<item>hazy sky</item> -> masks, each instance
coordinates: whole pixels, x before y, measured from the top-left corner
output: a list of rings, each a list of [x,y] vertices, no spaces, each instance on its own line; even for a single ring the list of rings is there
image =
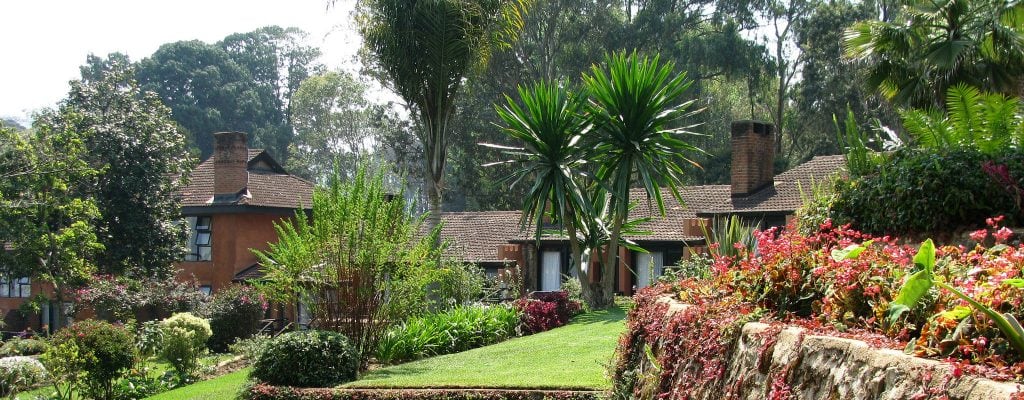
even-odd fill
[[[335,6],[328,10],[326,0],[61,0],[0,0],[0,117],[14,117],[24,123],[33,111],[54,105],[67,94],[68,81],[78,77],[78,68],[90,53],[104,56],[112,52],[126,53],[134,61],[148,57],[162,44],[176,41],[197,39],[211,43],[237,32],[247,32],[266,25],[295,26],[309,33],[309,44],[319,47],[325,54],[320,61],[333,68],[351,61],[360,43],[353,31],[350,14],[355,0],[339,0]]]

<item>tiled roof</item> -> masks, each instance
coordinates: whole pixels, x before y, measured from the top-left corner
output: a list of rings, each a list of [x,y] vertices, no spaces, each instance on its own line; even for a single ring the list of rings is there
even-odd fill
[[[683,205],[676,199],[668,188],[661,188],[666,214],[663,218],[654,203],[648,201],[643,189],[631,189],[630,200],[638,205],[630,212],[629,219],[633,220],[644,217],[651,217],[650,221],[641,224],[638,229],[651,234],[626,236],[627,239],[639,242],[648,241],[684,241],[701,240],[702,236],[685,236],[686,220],[712,215],[736,213],[791,213],[802,205],[800,187],[805,191],[810,190],[812,181],[823,181],[833,174],[840,173],[845,165],[844,156],[820,156],[775,177],[774,184],[751,195],[732,198],[730,185],[711,185],[691,186],[680,188]],[[443,214],[442,239],[452,242],[451,255],[465,261],[476,262],[497,262],[497,247],[511,242],[533,241],[533,230],[520,230],[521,211],[493,211],[488,212],[452,212]],[[547,235],[546,240],[560,241],[565,239]]]
[[[247,188],[250,196],[242,198],[234,204],[262,207],[311,209],[313,188],[313,183],[286,173],[264,150],[250,148],[248,152],[249,166]],[[212,206],[214,179],[213,156],[194,168],[189,184],[180,190],[182,206],[187,207]],[[270,168],[261,167],[268,164]]]
[[[522,236],[520,229],[520,211],[490,211],[488,212],[447,212],[442,214],[442,222],[441,239],[451,243],[447,254],[461,260],[471,262],[502,262],[498,258],[498,247]]]
[[[265,275],[261,264],[257,263],[250,266],[235,274],[232,281],[239,282],[253,280],[258,280],[262,279]]]

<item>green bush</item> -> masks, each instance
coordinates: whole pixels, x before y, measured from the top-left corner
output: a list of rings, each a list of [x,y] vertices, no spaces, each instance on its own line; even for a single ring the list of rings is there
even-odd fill
[[[45,342],[37,339],[32,339],[12,338],[0,346],[0,357],[24,356],[41,354],[46,351],[47,346]]]
[[[114,397],[113,384],[133,367],[135,350],[133,335],[123,327],[97,320],[83,320],[56,332],[51,339],[51,346],[43,358],[56,379],[61,379],[87,398],[106,400]]]
[[[251,376],[259,381],[273,385],[304,387],[328,387],[355,380],[360,357],[346,337],[338,333],[326,331],[313,330],[290,332],[273,339],[254,362]]]
[[[388,364],[463,351],[495,343],[516,335],[516,328],[520,322],[519,314],[514,308],[502,305],[494,306],[475,305],[459,307],[440,313],[411,319],[388,330],[379,342],[376,356],[379,363]]]
[[[272,337],[265,334],[257,334],[244,339],[240,339],[230,345],[229,349],[232,354],[241,356],[250,361],[257,359],[267,346],[272,338]]]
[[[14,356],[10,357],[0,358],[0,394],[10,396],[13,400],[17,393],[23,391],[43,382],[47,379],[47,371],[41,363],[33,358],[25,356]]]
[[[973,229],[981,226],[986,218],[996,215],[1007,215],[1009,225],[1019,225],[1020,206],[1011,192],[1024,185],[1024,154],[1019,152],[987,156],[975,150],[950,150],[942,152],[904,148],[893,153],[890,159],[885,162],[878,173],[851,180],[838,180],[836,186],[836,197],[832,204],[831,217],[838,224],[852,223],[852,228],[877,235],[890,234],[934,235],[959,229]],[[984,169],[987,163],[1006,167],[1010,181],[1002,185]]]
[[[163,339],[161,353],[162,357],[172,365],[180,378],[185,380],[193,376],[199,367],[199,358],[206,350],[206,343],[212,334],[209,322],[202,318],[197,317],[189,313],[178,313],[160,322]]]
[[[230,345],[239,339],[245,339],[256,333],[259,328],[259,322],[263,317],[266,306],[260,294],[251,286],[233,285],[217,292],[213,297],[206,310],[205,315],[208,319],[213,333],[208,341],[207,345],[211,351],[219,353],[228,351]]]

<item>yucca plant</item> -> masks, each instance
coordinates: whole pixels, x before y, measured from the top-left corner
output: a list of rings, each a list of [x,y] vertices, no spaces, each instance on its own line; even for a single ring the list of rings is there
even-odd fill
[[[753,251],[757,244],[754,232],[757,228],[757,224],[748,225],[744,223],[738,215],[733,215],[726,217],[713,218],[711,230],[702,221],[701,226],[703,233],[709,244],[717,244],[717,246],[709,246],[709,251],[715,258],[726,257],[736,258],[746,252]]]
[[[660,189],[666,186],[677,200],[682,201],[679,189],[683,181],[682,163],[698,164],[686,156],[700,150],[684,140],[685,135],[695,135],[685,123],[700,110],[691,109],[695,100],[684,100],[684,95],[692,82],[686,78],[685,73],[675,74],[673,62],[661,63],[659,56],[649,57],[633,53],[622,52],[605,56],[604,67],[595,66],[583,78],[589,100],[587,114],[594,130],[586,147],[594,149],[590,157],[596,164],[595,178],[600,184],[596,199],[608,199],[607,212],[610,218],[608,247],[602,265],[606,272],[601,275],[601,293],[595,306],[602,308],[611,303],[614,274],[609,272],[617,265],[618,248],[623,227],[626,222],[630,203],[629,193],[634,184],[643,187],[648,201],[655,205],[661,215],[665,214],[664,200]]]

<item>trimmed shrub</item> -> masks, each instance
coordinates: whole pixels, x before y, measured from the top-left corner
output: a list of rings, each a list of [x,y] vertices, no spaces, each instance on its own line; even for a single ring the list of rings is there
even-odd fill
[[[41,354],[46,351],[47,347],[46,342],[36,339],[32,339],[12,338],[0,346],[0,357],[24,356]]]
[[[981,222],[992,215],[1006,215],[1010,226],[1018,225],[1024,222],[1016,219],[1020,215],[1019,192],[1024,185],[1024,154],[1018,152],[992,156],[985,155],[975,150],[960,149],[941,152],[908,148],[904,148],[894,152],[877,173],[852,180],[838,180],[835,187],[836,197],[832,200],[830,216],[838,224],[851,223],[853,228],[876,235],[891,234],[908,234],[938,236],[956,229],[974,229],[982,227]]]
[[[314,330],[289,332],[271,340],[253,364],[251,376],[259,381],[273,385],[305,387],[328,387],[355,380],[360,357],[346,337],[336,332]]]
[[[499,342],[516,335],[516,329],[520,322],[520,317],[514,308],[502,305],[492,306],[474,305],[458,307],[441,313],[411,319],[389,329],[379,342],[376,356],[379,363],[388,364],[463,351]]]
[[[197,317],[189,313],[178,313],[162,321],[160,325],[163,336],[161,354],[165,360],[171,363],[179,377],[184,380],[194,375],[199,365],[199,358],[206,350],[205,344],[212,334],[209,322],[202,318]]]
[[[34,358],[23,356],[10,357],[0,358],[0,394],[9,396],[13,399],[16,394],[32,387],[46,380],[48,375],[46,370],[42,364]]]
[[[538,333],[565,325],[574,316],[583,310],[580,303],[570,300],[567,293],[563,291],[539,292],[533,294],[531,299],[518,299],[512,304],[521,312],[523,328],[526,333]]]
[[[263,316],[266,309],[266,304],[261,295],[253,287],[240,285],[233,285],[217,292],[213,297],[206,310],[205,315],[209,320],[210,327],[213,333],[206,344],[212,352],[222,353],[228,351],[230,345],[240,339],[251,337],[259,328],[259,323]]]
[[[94,399],[113,399],[113,384],[132,368],[135,360],[134,337],[124,327],[97,320],[83,320],[60,330],[53,335],[50,348],[45,357],[50,365],[61,367],[56,370],[50,369],[56,376],[68,378],[66,382],[77,387],[79,393]]]

